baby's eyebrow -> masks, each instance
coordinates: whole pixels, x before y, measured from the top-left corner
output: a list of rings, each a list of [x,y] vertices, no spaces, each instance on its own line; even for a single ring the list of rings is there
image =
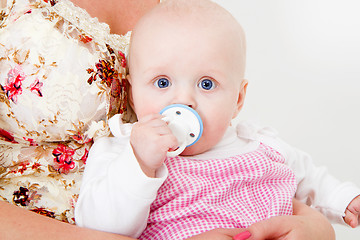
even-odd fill
[[[165,67],[161,66],[150,66],[152,67],[145,68],[141,73],[141,74],[146,75],[152,75],[156,77],[156,76],[167,75],[163,73],[165,73]]]

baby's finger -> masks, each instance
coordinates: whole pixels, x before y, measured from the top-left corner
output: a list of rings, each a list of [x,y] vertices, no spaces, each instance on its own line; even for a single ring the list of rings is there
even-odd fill
[[[347,208],[348,210],[355,214],[359,214],[360,212],[360,196],[357,196],[357,197],[353,199],[350,203]]]
[[[346,223],[353,228],[357,227],[358,223],[358,215],[353,213],[353,212],[349,211],[351,210],[346,209],[345,214],[344,220],[345,222]]]
[[[152,115],[153,116],[147,116],[145,117],[140,121],[133,125],[135,125],[138,127],[145,128],[143,127],[150,128],[154,128],[152,129],[167,127],[168,129],[168,127],[167,123],[160,118],[156,116]]]
[[[170,128],[166,125],[164,126],[160,126],[156,127],[156,130],[159,135],[170,135],[174,137],[175,138],[175,136],[173,134],[173,133]]]
[[[161,136],[161,138],[158,144],[159,147],[159,151],[162,152],[166,153],[167,152],[178,148],[178,142],[175,136],[171,134],[169,134]]]
[[[145,116],[141,117],[143,118],[138,119],[138,122],[142,123],[146,123],[156,119],[159,119],[160,120],[163,116],[157,113],[153,114],[149,114]]]

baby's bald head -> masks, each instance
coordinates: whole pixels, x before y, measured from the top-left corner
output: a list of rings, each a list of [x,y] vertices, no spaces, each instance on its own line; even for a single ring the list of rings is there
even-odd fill
[[[233,65],[234,72],[242,80],[244,77],[246,57],[246,44],[244,31],[241,26],[233,16],[226,10],[214,2],[207,0],[166,0],[154,8],[139,21],[132,34],[132,41],[130,47],[130,72],[131,68],[132,55],[141,54],[139,51],[132,51],[145,41],[150,41],[163,36],[156,34],[155,29],[153,33],[152,28],[160,28],[166,26],[172,25],[171,27],[179,31],[189,32],[190,31],[198,32],[199,35],[204,31],[211,32],[213,37],[221,39],[221,46],[216,47],[219,52],[228,51],[231,56],[228,63]],[[195,33],[192,40],[197,41]],[[203,44],[207,44],[205,41]]]

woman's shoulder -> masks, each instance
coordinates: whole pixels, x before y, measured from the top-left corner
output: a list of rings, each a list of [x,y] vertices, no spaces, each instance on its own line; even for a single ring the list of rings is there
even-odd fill
[[[112,34],[110,31],[110,27],[107,23],[99,21],[98,17],[93,17],[84,9],[75,5],[75,4],[68,0],[58,0],[53,6],[54,11],[68,21],[78,28],[81,29],[93,38],[96,42],[107,44],[113,48],[119,50],[123,52],[127,52],[127,48],[130,40],[130,31],[126,34],[122,35],[118,34]]]
[[[84,33],[80,41],[89,41],[91,35],[91,39],[103,45],[108,45],[117,50],[124,52],[126,51],[129,43],[131,33],[129,32],[123,35],[111,33],[108,23],[102,22],[96,17],[92,17],[86,10],[76,5],[69,0],[0,0],[0,9],[3,9],[0,13],[0,29],[5,26],[14,22],[24,17],[24,15],[36,12],[41,12],[41,16],[56,23],[63,19],[67,28],[76,28]],[[71,33],[68,37],[74,37]],[[68,29],[64,28],[62,29],[65,31]],[[7,24],[1,25],[2,22]]]
[[[1,11],[0,26],[0,56],[8,56],[0,59],[0,115],[5,116],[0,122],[2,128],[14,137],[19,142],[29,139],[37,142],[42,141],[68,141],[81,136],[89,139],[101,131],[107,131],[106,124],[107,118],[115,113],[125,110],[125,93],[122,87],[125,80],[125,57],[123,53],[128,45],[129,39],[118,41],[112,37],[107,25],[100,22],[68,0],[47,1],[43,0],[12,0],[6,2],[6,7]],[[118,97],[111,99],[109,95]],[[112,89],[117,93],[111,94]]]

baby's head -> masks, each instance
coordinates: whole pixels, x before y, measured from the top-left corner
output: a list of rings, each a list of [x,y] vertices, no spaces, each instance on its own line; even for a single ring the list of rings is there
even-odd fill
[[[203,135],[197,143],[185,149],[182,155],[193,155],[207,151],[221,140],[232,119],[237,116],[243,105],[247,86],[247,82],[244,78],[245,60],[245,38],[242,28],[232,15],[216,4],[207,0],[169,0],[160,4],[142,18],[135,27],[131,41],[129,55],[129,79],[131,86],[130,100],[138,119],[153,113],[159,113],[165,106],[176,103],[190,106],[197,111],[203,120],[204,128]]]

